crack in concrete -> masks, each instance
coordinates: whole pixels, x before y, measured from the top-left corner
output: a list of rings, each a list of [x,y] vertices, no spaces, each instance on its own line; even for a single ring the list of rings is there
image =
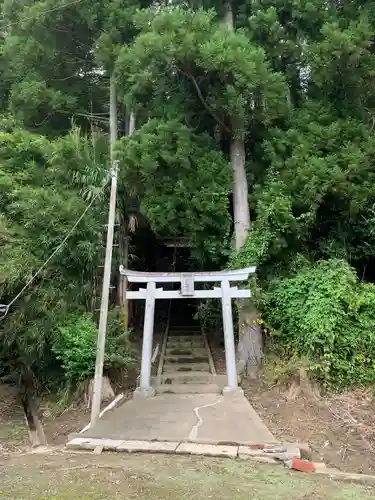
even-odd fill
[[[203,420],[200,415],[199,412],[201,409],[214,406],[219,403],[223,401],[223,398],[219,398],[218,400],[212,403],[211,403],[197,407],[196,406],[193,410],[196,416],[198,421],[197,422],[193,427],[188,437],[188,439],[197,439],[198,431],[199,427],[203,424]]]

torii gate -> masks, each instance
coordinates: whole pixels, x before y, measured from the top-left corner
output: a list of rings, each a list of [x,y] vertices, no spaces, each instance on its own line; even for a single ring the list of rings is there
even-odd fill
[[[153,273],[133,271],[120,266],[120,273],[131,283],[142,283],[147,284],[147,288],[141,288],[135,291],[127,291],[127,299],[146,299],[144,322],[140,384],[136,390],[137,394],[145,397],[154,395],[154,391],[151,385],[151,365],[153,342],[155,299],[214,298],[221,298],[223,319],[227,380],[227,387],[223,390],[227,392],[234,391],[238,388],[235,352],[232,309],[231,298],[251,298],[251,289],[239,289],[235,286],[230,286],[230,282],[246,281],[250,274],[255,273],[257,267],[252,267],[236,270],[213,272],[180,273],[176,272],[162,273]],[[196,290],[194,284],[208,282],[220,282],[220,287],[214,287],[210,290]],[[181,290],[165,290],[161,287],[157,288],[157,283],[174,283],[181,282]]]

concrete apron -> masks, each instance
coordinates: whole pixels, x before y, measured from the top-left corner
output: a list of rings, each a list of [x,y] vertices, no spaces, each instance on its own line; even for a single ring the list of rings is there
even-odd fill
[[[97,425],[71,437],[66,448],[83,449],[93,449],[100,448],[105,450],[135,452],[141,451],[178,453],[247,458],[262,456],[259,445],[277,442],[240,390],[235,394],[164,394],[149,398],[135,398],[126,402],[119,407],[105,413]]]
[[[285,461],[301,457],[301,453],[299,447],[293,444],[281,445],[272,449],[272,442],[266,451],[254,445],[218,444],[212,444],[198,443],[187,441],[153,441],[131,440],[121,440],[90,438],[81,438],[77,437],[70,440],[67,445],[67,448],[73,450],[91,450],[95,453],[100,453],[104,451],[136,453],[162,453],[186,455],[197,455],[214,457],[235,458],[273,464],[283,464]]]

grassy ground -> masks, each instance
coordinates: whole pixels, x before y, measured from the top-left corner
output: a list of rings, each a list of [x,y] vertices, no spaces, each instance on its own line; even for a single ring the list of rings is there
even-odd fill
[[[103,454],[99,456],[91,454],[69,454],[60,452],[55,454],[41,455],[11,455],[5,460],[0,459],[0,498],[19,500],[49,499],[66,500],[81,498],[99,500],[103,499],[152,500],[205,500],[209,499],[232,500],[284,500],[326,500],[369,500],[374,498],[375,490],[368,486],[339,483],[320,476],[292,472],[280,467],[261,465],[227,459],[216,459],[185,457],[166,455],[137,455]]]

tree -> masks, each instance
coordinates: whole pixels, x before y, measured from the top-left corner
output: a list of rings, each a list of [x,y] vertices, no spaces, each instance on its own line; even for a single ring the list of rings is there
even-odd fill
[[[123,236],[131,214],[143,215],[154,231],[180,236],[183,231],[189,238],[197,266],[258,266],[256,304],[273,326],[297,335],[286,319],[270,314],[270,296],[282,289],[281,283],[299,283],[314,277],[322,259],[334,266],[342,258],[355,268],[361,279],[375,280],[373,252],[374,238],[374,85],[374,6],[368,1],[253,0],[249,2],[174,2],[166,4],[131,0],[63,2],[19,1],[3,2],[0,46],[1,96],[1,125],[5,138],[0,146],[3,196],[0,236],[7,260],[1,262],[2,292],[7,301],[57,244],[60,235],[100,187],[107,169],[108,73],[116,73],[120,136],[126,135],[131,112],[137,113],[137,132],[131,137],[121,138],[116,149],[121,168],[119,198],[120,232]],[[85,259],[96,260],[92,244],[97,232],[88,224],[72,242],[78,246],[69,258],[65,255],[40,277],[54,276],[57,288],[52,290],[46,279],[38,282],[33,301],[20,303],[20,309],[9,317],[27,347],[32,328],[25,329],[23,313],[32,325],[35,320],[35,336],[48,351],[49,338],[42,332],[54,329],[55,321],[45,307],[51,296],[58,309],[70,314],[70,308],[87,311],[88,288],[98,271],[84,268]],[[19,349],[11,331],[6,331],[9,354]],[[89,221],[95,226],[107,208],[99,208]],[[85,134],[69,133],[73,117]],[[45,363],[32,370],[48,373],[48,356],[41,356]],[[234,204],[233,225],[229,218],[231,196]],[[230,253],[230,238],[233,231],[236,249]],[[54,212],[58,213],[56,228],[52,222]],[[37,356],[32,349],[28,363]]]

